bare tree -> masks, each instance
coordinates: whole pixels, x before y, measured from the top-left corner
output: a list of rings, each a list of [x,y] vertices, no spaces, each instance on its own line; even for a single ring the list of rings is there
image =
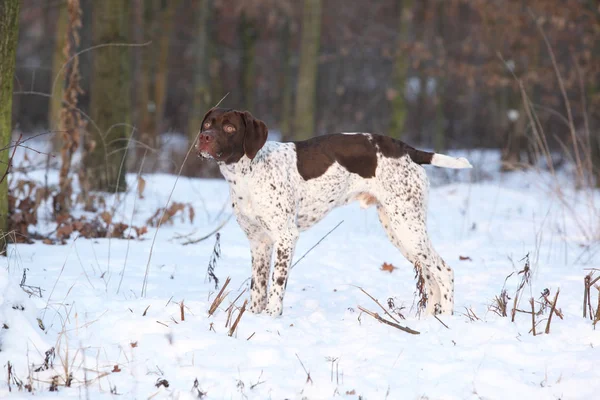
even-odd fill
[[[322,4],[321,0],[304,0],[304,6],[302,18],[302,25],[299,73],[297,86],[293,132],[294,138],[299,139],[306,139],[314,136],[316,101],[316,90],[318,66],[318,59],[321,35],[321,10]]]
[[[126,156],[127,142],[132,129],[130,123],[131,106],[130,95],[130,48],[124,44],[128,42],[129,24],[129,1],[106,0],[93,2],[93,21],[94,45],[107,45],[96,49],[93,57],[90,109],[91,118],[94,122],[94,128],[90,128],[90,134],[86,139],[86,150],[83,160],[91,190],[108,191],[124,191],[126,187],[125,175],[126,167],[124,160]]]
[[[11,120],[13,84],[15,67],[15,63],[18,34],[18,25],[20,2],[19,0],[4,0],[0,2],[0,148],[5,149],[0,152],[0,164],[7,169],[2,174],[0,184],[0,255],[6,255],[7,236],[8,226],[8,187],[6,174],[10,168],[8,147],[10,143],[12,127]]]

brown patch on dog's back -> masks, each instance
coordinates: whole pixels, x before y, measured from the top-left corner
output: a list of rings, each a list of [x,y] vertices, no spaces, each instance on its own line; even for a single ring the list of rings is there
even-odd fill
[[[349,172],[355,173],[364,178],[374,178],[377,166],[377,152],[388,158],[399,158],[407,154],[418,164],[429,164],[434,153],[424,152],[413,148],[398,140],[383,135],[371,134],[342,134],[338,133],[316,137],[305,141],[294,142],[297,154],[297,167],[300,174],[305,181],[322,176],[333,163],[337,162]]]
[[[377,164],[376,149],[366,135],[354,135],[333,134],[316,137],[305,141],[295,142],[297,154],[297,165],[300,175],[306,180],[313,179],[323,175],[334,162],[338,162],[342,166],[351,173],[355,173],[364,178],[371,178],[375,176],[375,171]]]

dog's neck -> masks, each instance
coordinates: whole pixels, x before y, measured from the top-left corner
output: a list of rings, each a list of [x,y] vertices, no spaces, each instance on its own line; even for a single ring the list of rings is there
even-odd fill
[[[252,166],[253,160],[249,159],[246,155],[243,155],[238,161],[230,164],[225,163],[224,161],[218,161],[217,163],[221,172],[226,179],[230,179],[236,177],[241,177],[249,174],[252,170]]]

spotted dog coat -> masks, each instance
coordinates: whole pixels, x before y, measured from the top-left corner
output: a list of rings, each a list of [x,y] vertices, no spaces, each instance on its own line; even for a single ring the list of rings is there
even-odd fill
[[[453,313],[454,293],[453,271],[435,251],[427,235],[426,223],[428,180],[421,163],[450,168],[471,168],[468,160],[417,150],[402,142],[385,136],[367,133],[326,135],[299,142],[267,142],[267,129],[265,124],[247,112],[218,108],[213,108],[205,115],[196,148],[199,156],[215,159],[229,184],[233,208],[239,224],[249,239],[252,258],[251,301],[250,310],[256,314],[265,310],[269,315],[277,316],[281,314],[290,265],[299,233],[311,227],[335,207],[358,200],[363,208],[376,205],[381,222],[390,240],[410,262],[422,272],[427,298],[426,314],[449,314]],[[273,252],[275,258],[269,291],[268,284]]]

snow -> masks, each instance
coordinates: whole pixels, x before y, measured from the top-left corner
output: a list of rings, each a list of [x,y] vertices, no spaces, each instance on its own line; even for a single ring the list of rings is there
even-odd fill
[[[249,285],[250,255],[247,240],[233,217],[220,231],[221,256],[214,271],[222,283],[230,276],[227,299],[212,317],[206,314],[216,294],[214,283],[207,280],[206,270],[215,242],[215,235],[195,245],[182,245],[185,240],[208,234],[231,215],[227,185],[221,180],[179,178],[171,200],[192,204],[196,213],[194,223],[176,218],[174,225],[161,226],[148,264],[155,227],[138,240],[71,238],[66,245],[11,245],[0,269],[0,326],[5,323],[9,329],[0,329],[0,397],[27,398],[32,395],[6,383],[8,361],[24,384],[30,375],[36,397],[101,399],[108,398],[198,398],[199,389],[210,399],[328,399],[338,397],[372,399],[591,399],[600,389],[600,333],[582,315],[583,278],[590,268],[600,268],[599,244],[585,239],[573,216],[597,225],[598,193],[588,195],[564,189],[573,202],[570,210],[547,188],[553,177],[531,171],[498,175],[497,152],[452,152],[453,156],[466,156],[475,166],[474,170],[452,171],[426,167],[432,181],[428,222],[431,239],[438,252],[455,271],[456,315],[440,317],[449,329],[433,318],[420,318],[416,313],[414,269],[387,239],[373,208],[361,210],[357,203],[335,210],[300,238],[295,255],[296,261],[340,221],[345,221],[292,269],[281,318],[244,313],[233,337],[228,336],[226,307]],[[527,308],[529,296],[537,299],[546,287],[554,294],[560,287],[558,303],[565,319],[553,317],[550,334],[543,334],[545,321],[538,326],[539,336],[530,335],[531,315],[518,313],[514,323],[488,310],[494,296],[499,295],[507,275],[520,270],[529,252],[532,269],[532,287],[525,288],[520,308]],[[108,206],[117,205],[113,220],[141,226],[160,207],[164,207],[175,182],[174,175],[146,175],[145,197],[134,201],[135,191],[119,198],[109,195]],[[359,312],[357,305],[384,314],[357,286],[361,287],[385,306],[388,298],[405,307],[403,324],[421,333],[409,335]],[[50,204],[40,211],[38,232],[51,232]],[[27,285],[43,288],[43,297],[28,296],[19,286],[25,269]],[[46,351],[54,346],[56,355],[49,369],[29,373],[43,364]],[[505,284],[511,298],[520,279],[515,273]],[[146,297],[140,295],[147,264],[149,271]],[[67,370],[74,375],[70,389],[62,386]],[[51,378],[58,374],[58,393],[49,391]],[[28,177],[43,182],[45,171],[32,171]],[[398,267],[392,273],[379,270],[384,261]],[[463,314],[470,307],[481,320],[472,321]],[[135,189],[136,175],[127,175],[129,186]],[[167,379],[169,386],[155,387],[159,379]],[[185,321],[181,320],[179,303],[184,302]],[[56,183],[56,171],[49,172],[48,181]],[[247,290],[236,303],[239,307],[248,296]],[[117,293],[122,269],[124,282]],[[592,303],[598,298],[592,289]]]

